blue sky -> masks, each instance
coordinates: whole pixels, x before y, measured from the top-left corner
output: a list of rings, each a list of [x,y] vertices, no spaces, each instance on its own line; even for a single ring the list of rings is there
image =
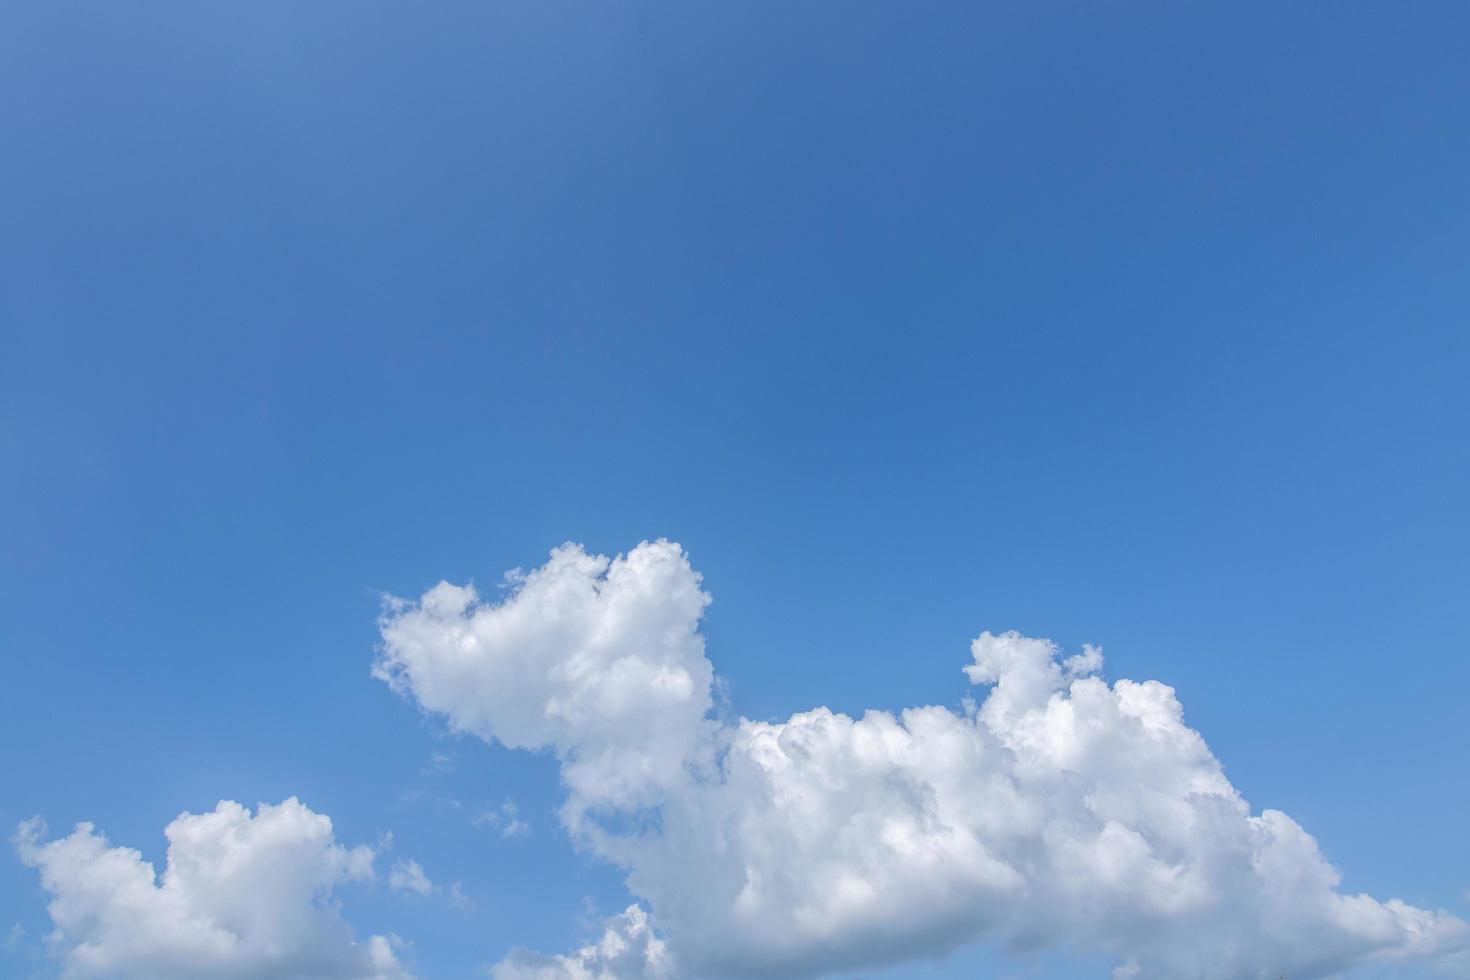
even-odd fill
[[[8,829],[39,813],[57,836],[84,820],[161,866],[174,816],[298,796],[348,843],[378,846],[378,882],[344,885],[339,899],[357,934],[400,934],[422,978],[465,977],[517,947],[564,952],[633,900],[617,867],[569,839],[556,758],[464,736],[372,677],[384,594],[415,598],[444,578],[494,597],[506,569],[537,567],[564,540],[610,556],[663,536],[681,543],[714,599],[699,626],[732,714],[772,722],[819,705],[847,713],[959,702],[976,692],[960,670],[983,629],[1101,645],[1108,677],[1164,681],[1254,811],[1280,808],[1314,835],[1344,887],[1470,918],[1465,690],[1470,681],[1470,386],[1470,128],[1470,14],[1461,5],[1063,4],[82,4],[16,2],[0,11],[0,460],[1,816]],[[35,866],[0,860],[0,974],[54,977],[46,899]],[[891,966],[891,976],[1103,976],[1109,958],[1052,951],[1010,959],[980,944]],[[422,898],[385,884],[394,861],[415,859],[442,890]],[[509,802],[530,832],[508,837],[471,817]]]

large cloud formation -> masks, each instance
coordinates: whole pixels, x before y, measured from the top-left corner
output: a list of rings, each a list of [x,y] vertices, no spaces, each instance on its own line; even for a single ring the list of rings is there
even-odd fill
[[[88,823],[79,824],[71,835],[46,842],[40,821],[23,823],[15,842],[23,863],[38,868],[55,928],[50,941],[63,957],[64,977],[118,980],[252,980],[269,977],[296,980],[410,980],[389,939],[378,935],[358,943],[331,898],[338,884],[372,877],[373,851],[366,847],[347,849],[335,842],[330,819],[290,798],[278,805],[260,805],[255,814],[235,802],[221,802],[213,812],[181,815],[167,826],[167,864],[161,880],[137,850],[113,846]]]
[[[563,817],[577,841],[620,866],[668,943],[655,939],[637,905],[611,923],[603,942],[564,957],[516,956],[497,967],[500,978],[607,978],[658,975],[724,976],[793,976],[894,962],[986,938],[1014,950],[1058,946],[1112,953],[1118,978],[1320,977],[1376,960],[1456,955],[1470,940],[1470,927],[1450,914],[1338,891],[1339,876],[1304,829],[1279,810],[1252,813],[1164,683],[1101,680],[1101,654],[1091,647],[1064,659],[1052,643],[1011,633],[979,635],[965,673],[989,690],[980,705],[962,712],[931,706],[853,718],[818,707],[778,723],[710,720],[712,671],[698,626],[709,598],[679,545],[660,540],[611,560],[565,544],[542,567],[516,578],[504,602],[484,602],[473,588],[439,584],[415,603],[395,602],[384,614],[378,675],[459,730],[514,747],[555,751],[568,789]]]

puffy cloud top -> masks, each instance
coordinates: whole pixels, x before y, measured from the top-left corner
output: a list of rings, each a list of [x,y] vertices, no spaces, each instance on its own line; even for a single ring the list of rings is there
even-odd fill
[[[444,715],[453,727],[516,748],[551,748],[560,755],[577,803],[635,806],[678,779],[693,747],[703,743],[713,674],[697,627],[709,598],[679,546],[661,540],[609,561],[569,544],[552,551],[549,562],[527,575],[511,578],[516,590],[508,602],[483,603],[474,588],[440,583],[413,605],[392,605],[382,621],[383,652],[373,672],[399,690],[411,693],[426,709]]]
[[[604,932],[597,941],[566,955],[545,956],[522,949],[491,969],[492,980],[670,980],[677,972],[667,945],[655,936],[645,911],[635,904],[605,923]]]
[[[254,815],[236,802],[221,802],[213,812],[181,815],[166,827],[167,863],[161,880],[137,850],[113,846],[88,823],[79,824],[71,835],[45,842],[39,820],[23,824],[15,840],[22,862],[39,869],[42,886],[51,896],[49,909],[55,928],[51,941],[64,958],[64,977],[127,980],[263,980],[268,977],[314,980],[410,980],[387,938],[376,935],[359,944],[331,898],[338,884],[372,877],[373,851],[366,847],[347,849],[335,842],[330,819],[291,798],[278,805],[261,804]]]
[[[990,690],[973,712],[930,706],[853,718],[819,707],[774,724],[747,720],[719,726],[707,719],[713,674],[697,629],[708,598],[679,546],[659,540],[612,560],[564,545],[499,603],[483,604],[472,590],[441,583],[415,603],[398,603],[383,617],[380,675],[456,728],[518,748],[552,747],[562,760],[569,826],[580,841],[620,866],[668,939],[658,950],[659,969],[695,975],[788,976],[867,966],[930,954],[984,938],[1015,949],[1062,945],[1113,953],[1119,978],[1316,977],[1374,960],[1454,954],[1470,943],[1470,927],[1450,914],[1338,891],[1339,876],[1301,826],[1277,810],[1254,813],[1229,782],[1201,736],[1187,726],[1173,689],[1154,681],[1103,681],[1096,647],[1066,658],[1050,641],[988,632],[975,639],[966,675]],[[499,978],[649,977],[652,934],[637,907],[610,922],[603,941],[566,957],[519,955],[498,967]]]

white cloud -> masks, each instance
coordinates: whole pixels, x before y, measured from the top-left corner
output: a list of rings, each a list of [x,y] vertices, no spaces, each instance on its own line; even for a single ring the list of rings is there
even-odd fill
[[[1339,876],[1303,829],[1279,810],[1255,813],[1231,785],[1200,735],[1186,726],[1173,689],[1154,681],[1104,683],[1095,647],[1064,659],[1049,641],[984,633],[974,643],[967,675],[990,690],[962,712],[931,706],[853,718],[818,707],[778,723],[710,721],[712,671],[697,627],[709,599],[679,546],[660,540],[611,560],[564,545],[499,603],[483,603],[472,589],[441,583],[415,603],[397,603],[384,614],[378,675],[459,730],[515,747],[556,751],[569,795],[562,816],[577,841],[620,865],[670,944],[656,946],[665,969],[676,954],[690,975],[809,975],[930,955],[979,939],[1014,948],[1057,946],[1112,953],[1121,977],[1209,980],[1251,976],[1326,976],[1369,961],[1449,954],[1470,942],[1470,928],[1450,914],[1338,891]],[[600,943],[561,958],[519,954],[499,967],[501,978],[629,976]],[[637,906],[609,925],[605,942],[657,941]]]
[[[453,881],[447,889],[442,889],[430,879],[419,862],[414,860],[401,858],[396,860],[390,869],[387,882],[394,892],[405,892],[421,897],[443,893],[451,906],[461,911],[473,910],[474,904],[464,891],[461,881]]]
[[[473,822],[478,826],[483,826],[498,830],[502,838],[510,839],[528,836],[530,832],[530,824],[519,818],[517,804],[508,800],[497,809],[484,811],[474,817]]]
[[[291,798],[276,806],[261,804],[254,815],[235,802],[221,802],[213,812],[180,815],[164,829],[169,844],[163,876],[134,849],[113,846],[87,822],[65,837],[43,842],[44,826],[38,819],[22,824],[14,840],[22,862],[38,869],[55,927],[49,942],[64,961],[64,977],[118,980],[195,980],[202,977],[244,980],[289,977],[305,980],[406,980],[410,976],[395,956],[393,940],[378,935],[359,943],[338,910],[333,891],[342,883],[372,878],[373,851],[367,847],[345,848],[335,842],[330,820]]]
[[[453,728],[516,748],[551,748],[560,755],[574,805],[632,807],[657,801],[660,788],[681,780],[691,752],[708,743],[711,669],[697,625],[708,599],[678,546],[661,541],[610,561],[569,544],[555,550],[546,564],[523,577],[507,603],[482,604],[474,588],[440,583],[413,605],[390,609],[382,621],[383,654],[373,671],[397,690],[411,693],[427,709],[444,715]]]
[[[475,906],[473,901],[465,892],[461,882],[455,880],[450,886],[447,892],[447,896],[451,905],[458,910],[466,912],[473,910]]]
[[[666,980],[675,976],[675,967],[667,945],[655,936],[644,910],[635,905],[605,921],[603,934],[597,941],[566,955],[546,956],[520,949],[490,969],[493,980]]]
[[[389,877],[390,888],[395,891],[408,891],[423,897],[436,891],[436,887],[427,876],[418,862],[413,860],[397,859],[390,870]]]

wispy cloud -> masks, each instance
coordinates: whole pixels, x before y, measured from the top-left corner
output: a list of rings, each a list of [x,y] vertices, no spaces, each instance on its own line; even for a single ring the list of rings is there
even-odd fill
[[[431,754],[429,760],[420,770],[420,774],[429,775],[449,773],[455,771],[455,763],[452,757],[444,753],[436,752]]]
[[[461,911],[472,911],[475,907],[474,903],[465,892],[461,882],[455,881],[449,887],[447,891],[447,898],[453,907]]]
[[[518,809],[515,801],[507,800],[496,809],[482,811],[472,819],[476,825],[497,830],[502,838],[509,839],[527,837],[531,829],[529,824],[518,816]]]

